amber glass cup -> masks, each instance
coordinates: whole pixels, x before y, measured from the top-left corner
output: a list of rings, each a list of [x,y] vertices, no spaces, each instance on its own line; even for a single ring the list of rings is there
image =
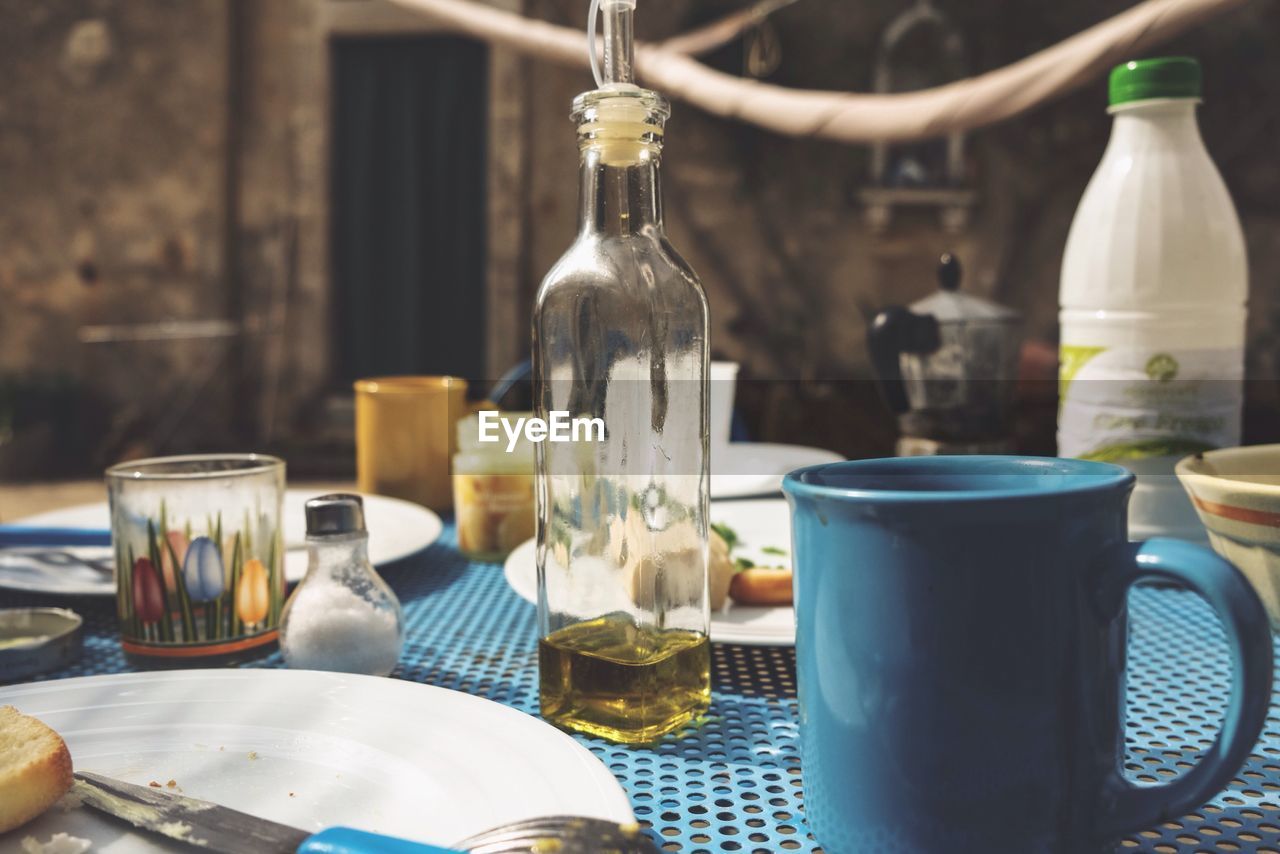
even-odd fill
[[[468,413],[465,380],[446,376],[403,376],[359,380],[354,385],[356,397],[356,446],[358,487],[361,492],[402,498],[438,511],[451,510],[453,501],[449,462],[456,448],[454,423]]]

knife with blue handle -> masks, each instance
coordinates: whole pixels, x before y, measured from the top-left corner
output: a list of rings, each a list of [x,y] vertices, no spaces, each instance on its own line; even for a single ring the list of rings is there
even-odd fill
[[[460,850],[386,836],[350,828],[336,827],[313,833],[221,806],[152,787],[138,786],[88,772],[76,772],[73,793],[86,805],[147,831],[219,854],[375,854],[466,854]]]
[[[19,547],[52,547],[111,546],[111,531],[106,529],[73,528],[61,527],[42,527],[12,524],[0,525],[0,548]]]
[[[466,854],[459,849],[440,847],[348,828],[336,827],[309,836],[296,848],[297,854],[370,854],[375,851],[381,854]]]

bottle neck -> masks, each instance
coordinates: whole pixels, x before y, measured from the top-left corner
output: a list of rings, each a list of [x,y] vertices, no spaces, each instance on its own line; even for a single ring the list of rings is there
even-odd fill
[[[611,236],[633,235],[652,230],[661,231],[663,226],[660,180],[660,158],[656,147],[647,146],[642,149],[639,158],[622,162],[604,156],[603,148],[588,144],[582,150],[580,166],[579,232]]]
[[[1110,145],[1119,148],[1128,148],[1134,145],[1161,145],[1203,147],[1196,117],[1197,99],[1162,99],[1136,102],[1113,107],[1114,123]]]

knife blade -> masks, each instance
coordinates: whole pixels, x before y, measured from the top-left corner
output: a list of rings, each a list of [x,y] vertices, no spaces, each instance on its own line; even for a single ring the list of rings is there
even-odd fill
[[[311,832],[256,817],[236,810],[150,787],[134,785],[89,772],[76,772],[72,791],[86,805],[148,831],[220,854],[292,854]]]

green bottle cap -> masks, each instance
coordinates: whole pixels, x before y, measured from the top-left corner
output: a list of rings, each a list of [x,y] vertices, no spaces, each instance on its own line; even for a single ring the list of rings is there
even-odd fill
[[[1115,67],[1110,73],[1109,84],[1109,101],[1112,106],[1133,101],[1161,98],[1200,98],[1202,91],[1202,71],[1198,61],[1190,57],[1163,57],[1131,61]]]

